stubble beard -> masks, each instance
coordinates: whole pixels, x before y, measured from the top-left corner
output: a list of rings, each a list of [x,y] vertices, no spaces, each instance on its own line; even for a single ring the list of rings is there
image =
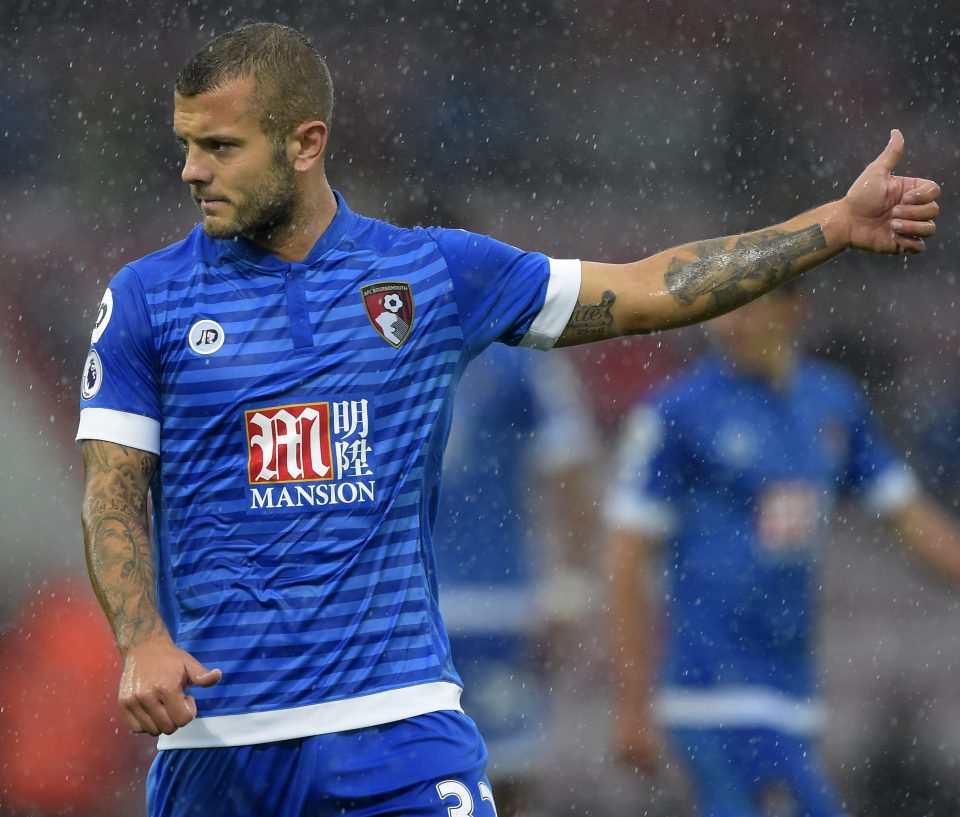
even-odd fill
[[[230,222],[218,224],[205,217],[203,225],[206,236],[216,239],[232,239],[243,237],[257,245],[269,247],[278,243],[294,228],[298,206],[294,171],[276,156],[261,185],[254,189],[236,208],[236,214]]]

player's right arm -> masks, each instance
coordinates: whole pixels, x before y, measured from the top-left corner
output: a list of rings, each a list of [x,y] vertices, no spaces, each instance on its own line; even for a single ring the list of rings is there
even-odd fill
[[[82,444],[85,472],[85,491],[82,516],[86,560],[92,585],[112,628],[123,662],[118,701],[124,723],[133,733],[170,734],[193,719],[197,712],[194,698],[184,693],[189,685],[211,686],[220,680],[220,670],[206,670],[198,661],[175,645],[160,615],[156,601],[154,556],[147,515],[149,484],[159,460],[155,454],[110,442],[88,438]]]
[[[85,470],[85,489],[82,518],[86,558],[92,585],[112,628],[123,662],[118,701],[124,723],[134,732],[169,734],[196,716],[196,701],[184,691],[191,684],[209,686],[220,680],[220,670],[209,671],[187,653],[177,648],[158,610],[153,544],[147,516],[149,488],[159,462],[161,418],[157,348],[152,334],[151,311],[141,279],[131,267],[124,267],[112,280],[100,304],[83,375],[80,422],[77,437],[82,446]]]

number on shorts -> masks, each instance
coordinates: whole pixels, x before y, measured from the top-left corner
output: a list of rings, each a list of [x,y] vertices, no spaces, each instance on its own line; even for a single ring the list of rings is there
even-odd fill
[[[494,817],[497,817],[497,812],[491,788],[485,782],[481,781],[479,784],[479,788],[482,800],[489,801],[494,813]]]
[[[473,817],[474,801],[469,789],[462,782],[455,780],[446,780],[436,785],[440,797],[443,801],[450,797],[456,797],[458,801],[456,805],[448,807],[448,817]],[[491,789],[484,781],[478,783],[481,799],[490,803],[494,813],[495,817],[497,813]]]
[[[440,783],[436,786],[439,796],[443,801],[450,797],[458,797],[458,802],[456,806],[448,807],[448,813],[449,817],[473,817],[473,799],[468,788],[460,782],[455,780],[447,780]]]

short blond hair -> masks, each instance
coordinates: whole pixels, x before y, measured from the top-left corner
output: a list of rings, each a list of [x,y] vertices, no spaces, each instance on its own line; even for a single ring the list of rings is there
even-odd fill
[[[253,80],[256,100],[264,132],[277,144],[281,144],[297,126],[306,121],[321,120],[329,126],[332,114],[333,91],[330,73],[325,61],[304,35],[292,28],[274,23],[258,22],[219,35],[197,52],[183,67],[176,78],[175,91],[182,96],[189,97],[213,91],[234,80],[248,77]]]

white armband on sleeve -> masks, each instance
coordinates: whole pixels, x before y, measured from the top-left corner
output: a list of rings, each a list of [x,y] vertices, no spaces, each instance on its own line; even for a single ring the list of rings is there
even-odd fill
[[[579,260],[565,259],[561,260],[549,258],[550,272],[544,304],[519,343],[520,346],[541,350],[548,350],[552,348],[566,327],[576,305],[580,290],[581,278],[581,265]]]
[[[79,426],[76,438],[76,442],[89,439],[110,442],[159,455],[161,426],[158,420],[141,415],[110,409],[89,407],[81,410]]]

